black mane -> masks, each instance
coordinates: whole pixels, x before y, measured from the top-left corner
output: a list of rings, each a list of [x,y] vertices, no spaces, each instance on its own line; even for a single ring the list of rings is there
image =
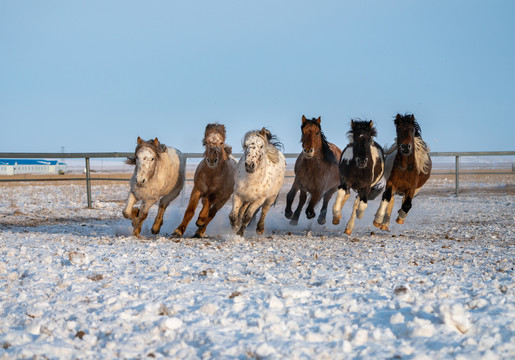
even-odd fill
[[[310,120],[306,119],[301,126],[301,130],[303,130],[306,125],[311,124],[315,125],[319,130],[321,136],[322,148],[323,160],[328,163],[332,164],[336,164],[338,163],[336,157],[333,152],[330,148],[329,144],[322,130],[320,125],[317,120],[317,119],[314,118]]]
[[[410,124],[414,126],[415,134],[414,136],[418,137],[422,137],[421,134],[421,129],[418,123],[413,114],[409,114],[407,113],[403,115],[397,114],[395,118],[394,123],[396,127],[400,124],[402,123],[406,123]]]

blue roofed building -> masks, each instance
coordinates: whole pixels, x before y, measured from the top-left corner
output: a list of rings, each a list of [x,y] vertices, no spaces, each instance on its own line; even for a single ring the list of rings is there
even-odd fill
[[[0,159],[0,175],[32,174],[53,174],[64,173],[66,169],[66,164],[58,161],[58,160],[30,159]]]

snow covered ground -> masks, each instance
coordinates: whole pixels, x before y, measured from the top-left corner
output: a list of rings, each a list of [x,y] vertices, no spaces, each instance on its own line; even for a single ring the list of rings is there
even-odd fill
[[[0,186],[0,359],[23,358],[95,359],[99,358],[258,359],[337,359],[341,358],[420,359],[515,359],[515,215],[515,196],[500,185],[493,185],[495,191],[484,191],[484,184],[479,184],[457,198],[452,195],[453,181],[433,181],[417,198],[404,226],[392,224],[390,233],[375,229],[371,222],[379,201],[371,201],[363,220],[357,220],[352,237],[342,234],[352,205],[346,203],[342,224],[321,226],[302,216],[298,227],[291,227],[283,216],[284,204],[280,203],[269,212],[264,236],[255,236],[254,225],[247,230],[245,239],[232,234],[227,217],[229,206],[225,206],[208,228],[206,239],[186,238],[179,242],[167,238],[182,219],[189,195],[188,191],[168,207],[161,235],[150,235],[150,226],[157,211],[154,207],[142,230],[143,239],[132,238],[130,223],[120,215],[129,185],[93,185],[94,209],[86,209],[85,187],[77,185],[44,185]],[[194,219],[185,235],[190,236],[195,232]],[[441,188],[450,190],[442,196]]]

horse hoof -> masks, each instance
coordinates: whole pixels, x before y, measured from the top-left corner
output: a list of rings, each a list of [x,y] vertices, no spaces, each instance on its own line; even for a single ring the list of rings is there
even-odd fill
[[[170,238],[178,238],[182,237],[183,234],[177,229],[172,233],[172,234]]]
[[[298,224],[298,220],[296,220],[292,219],[289,223],[290,225],[295,226]]]
[[[323,219],[319,218],[317,221],[319,225],[324,225],[326,223],[326,219],[325,218]]]
[[[376,222],[374,219],[373,224],[376,228],[381,228],[382,224],[377,222]]]
[[[344,233],[348,235],[351,235],[352,231],[351,229],[345,229]]]
[[[293,215],[293,212],[291,211],[285,211],[285,213],[284,214],[287,219],[291,219]]]
[[[153,235],[156,235],[160,233],[160,229],[154,230],[152,227],[151,232]]]
[[[380,229],[385,231],[389,231],[389,229],[388,225],[382,225],[381,224]]]
[[[335,225],[338,225],[340,223],[340,219],[338,218],[333,218],[332,222],[334,226]]]
[[[398,218],[396,220],[397,223],[402,225],[403,223],[404,225],[404,219]]]
[[[306,212],[306,215],[308,219],[310,219],[314,218],[316,214],[314,213],[316,212]]]
[[[196,231],[193,237],[196,238],[202,238],[203,236],[203,234],[200,234],[197,230],[197,233]]]
[[[264,229],[256,229],[256,233],[259,235],[262,235],[264,233]]]
[[[236,234],[239,236],[244,237],[244,231],[241,227]]]

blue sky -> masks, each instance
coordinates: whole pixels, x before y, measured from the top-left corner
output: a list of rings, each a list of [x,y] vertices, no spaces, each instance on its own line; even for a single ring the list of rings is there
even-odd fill
[[[205,125],[214,121],[226,124],[229,143],[236,153],[241,150],[241,139],[246,131],[266,126],[284,142],[286,152],[300,152],[300,117],[322,117],[322,127],[329,141],[344,148],[351,118],[372,119],[377,127],[379,144],[392,143],[394,136],[393,116],[397,113],[413,113],[421,125],[423,137],[434,151],[463,151],[514,150],[515,119],[513,113],[515,96],[515,1],[510,1],[216,1],[4,1],[0,2],[0,152],[61,152],[62,147],[67,152],[133,151],[137,137],[154,138],[187,152],[202,152],[201,141]]]

